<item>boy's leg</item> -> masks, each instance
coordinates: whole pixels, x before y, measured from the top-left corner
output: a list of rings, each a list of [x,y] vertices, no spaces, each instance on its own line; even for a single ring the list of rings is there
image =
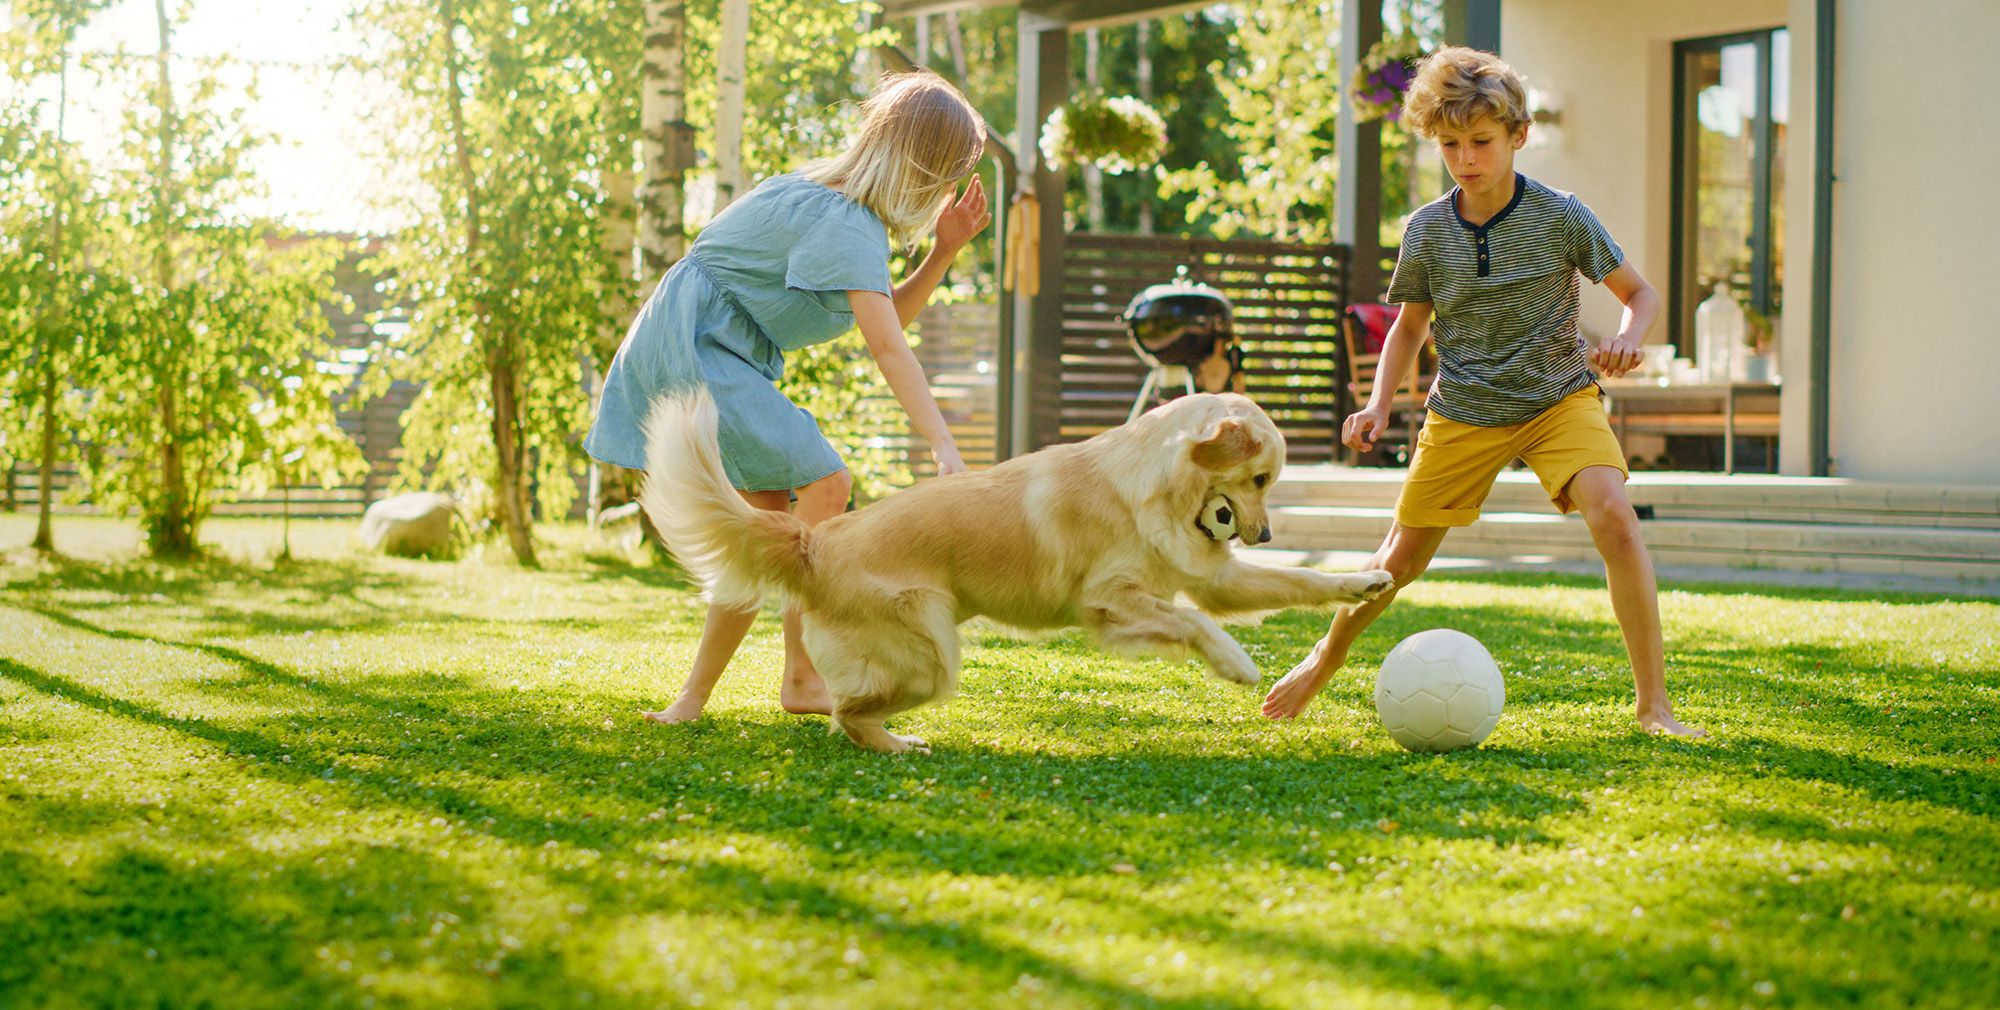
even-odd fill
[[[1399,590],[1423,574],[1450,527],[1473,523],[1499,472],[1516,454],[1511,441],[1518,427],[1486,428],[1464,424],[1433,414],[1427,416],[1396,506],[1396,522],[1367,567],[1389,570],[1395,581],[1394,588],[1375,599],[1337,613],[1324,636],[1303,660],[1273,686],[1259,710],[1269,719],[1297,717],[1345,661],[1351,645],[1393,600]]]
[[[758,615],[758,609],[737,611],[711,604],[706,614],[702,637],[686,680],[674,702],[664,710],[640,712],[645,719],[664,724],[682,723],[698,718],[716,683]],[[739,492],[752,507],[773,511],[787,511],[790,506],[790,494],[785,491]]]
[[[796,714],[831,714],[831,702],[824,681],[814,666],[802,643],[800,615],[796,608],[788,607],[783,616],[785,659],[784,675],[780,687],[780,704],[785,711]],[[850,499],[851,477],[849,470],[843,469],[796,490],[797,502],[793,513],[809,528],[844,512]]]
[[[1635,681],[1637,719],[1647,731],[1702,737],[1706,733],[1676,721],[1666,689],[1663,636],[1653,567],[1637,519],[1624,489],[1624,474],[1614,466],[1587,466],[1566,484],[1565,492],[1587,522],[1595,545],[1604,562],[1611,601],[1624,638]]]
[[[1305,658],[1274,685],[1262,703],[1260,712],[1268,718],[1291,718],[1300,714],[1343,664],[1352,644],[1393,600],[1399,590],[1420,576],[1428,567],[1449,527],[1407,527],[1397,522],[1365,568],[1387,569],[1396,580],[1393,588],[1374,599],[1352,607],[1342,608],[1331,621],[1326,635],[1316,643]]]

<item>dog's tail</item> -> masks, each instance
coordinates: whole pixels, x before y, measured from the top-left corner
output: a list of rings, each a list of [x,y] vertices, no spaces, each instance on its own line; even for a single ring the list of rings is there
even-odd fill
[[[766,590],[775,588],[793,597],[803,596],[808,584],[807,546],[809,533],[805,525],[789,513],[753,508],[730,484],[717,447],[717,409],[706,388],[657,398],[646,421],[647,473],[640,495],[644,510],[678,561],[700,580],[710,601],[736,610],[756,607]]]

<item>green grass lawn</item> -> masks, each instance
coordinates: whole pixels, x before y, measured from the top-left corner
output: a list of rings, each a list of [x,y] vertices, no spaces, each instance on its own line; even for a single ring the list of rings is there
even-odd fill
[[[633,712],[669,700],[696,639],[702,610],[673,570],[591,547],[581,530],[550,528],[545,571],[523,571],[478,553],[452,563],[370,559],[350,551],[351,523],[294,523],[295,562],[276,563],[276,522],[212,521],[220,559],[181,567],[133,560],[134,533],[112,520],[59,518],[60,563],[26,553],[30,517],[0,516],[0,1007],[237,1007],[1464,1007],[1996,1006],[2000,991],[2000,607],[1989,601],[1713,586],[1664,586],[1671,683],[1681,718],[1716,734],[1697,743],[1639,735],[1630,716],[1631,685],[1603,589],[1585,580],[1500,577],[1427,580],[1405,592],[1306,718],[1276,725],[1256,716],[1257,693],[1210,681],[1188,663],[1102,658],[1072,634],[1030,644],[972,628],[961,696],[891,724],[930,739],[933,756],[877,757],[775,707],[779,633],[767,614],[699,724],[655,728]],[[1439,757],[1404,753],[1378,728],[1370,700],[1375,663],[1403,635],[1443,625],[1484,640],[1508,674],[1507,713],[1483,748]],[[1296,613],[1236,633],[1274,678],[1322,631],[1324,617]]]

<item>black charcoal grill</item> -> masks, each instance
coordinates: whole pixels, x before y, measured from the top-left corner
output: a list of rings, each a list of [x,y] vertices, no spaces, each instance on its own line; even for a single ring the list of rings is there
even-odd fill
[[[1209,286],[1181,280],[1150,286],[1133,298],[1122,316],[1135,354],[1151,368],[1128,417],[1128,422],[1143,412],[1166,383],[1179,379],[1189,394],[1196,390],[1192,370],[1213,356],[1218,345],[1234,345],[1232,306],[1225,296]]]

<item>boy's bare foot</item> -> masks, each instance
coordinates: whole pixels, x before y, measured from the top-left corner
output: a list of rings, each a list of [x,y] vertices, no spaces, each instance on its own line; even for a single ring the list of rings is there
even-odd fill
[[[706,700],[680,697],[665,710],[653,711],[641,710],[639,714],[648,721],[668,725],[688,722],[700,718]]]
[[[1707,736],[1706,730],[1688,726],[1678,721],[1668,712],[1641,712],[1638,718],[1643,729],[1650,733],[1684,736],[1691,738],[1698,738]]]
[[[1340,662],[1330,662],[1325,653],[1327,646],[1325,639],[1320,639],[1313,647],[1307,656],[1273,686],[1262,703],[1260,711],[1266,718],[1277,719],[1295,718],[1306,709],[1315,695],[1323,688],[1340,666]]]
[[[780,703],[785,712],[795,714],[832,715],[832,701],[823,680],[816,671],[806,671],[802,673],[788,673],[780,685]]]

